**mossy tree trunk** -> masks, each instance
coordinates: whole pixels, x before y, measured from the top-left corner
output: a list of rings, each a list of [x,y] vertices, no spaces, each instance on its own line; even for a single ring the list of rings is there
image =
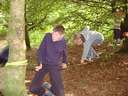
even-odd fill
[[[4,74],[2,75],[3,81],[3,87],[2,91],[4,95],[5,96],[26,96],[26,90],[24,80],[25,82],[26,65],[26,57],[25,53],[26,49],[25,40],[25,22],[24,17],[25,7],[25,0],[10,0],[10,13],[9,26],[9,30],[7,38],[8,39],[9,47],[9,57],[8,62],[4,68]]]

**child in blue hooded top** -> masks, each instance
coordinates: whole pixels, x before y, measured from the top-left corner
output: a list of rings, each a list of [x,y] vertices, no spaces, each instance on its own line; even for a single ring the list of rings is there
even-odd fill
[[[39,66],[36,67],[36,70],[37,72],[30,86],[30,91],[33,93],[39,95],[37,96],[42,96],[42,93],[43,95],[41,84],[42,86],[42,81],[44,77],[47,73],[49,73],[51,84],[52,86],[50,90],[56,96],[64,96],[64,89],[61,77],[61,69],[63,69],[67,68],[67,57],[66,42],[64,38],[64,27],[62,25],[58,25],[53,28],[53,32],[51,33],[47,33],[44,38],[39,48],[38,52],[38,56]]]

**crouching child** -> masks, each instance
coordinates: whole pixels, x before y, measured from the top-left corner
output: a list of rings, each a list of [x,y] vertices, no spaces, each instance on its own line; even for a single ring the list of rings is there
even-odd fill
[[[87,27],[79,33],[75,35],[74,39],[74,43],[77,45],[83,45],[83,52],[81,58],[81,63],[84,63],[86,61],[92,61],[97,58],[99,58],[99,54],[97,54],[94,48],[95,46],[99,46],[103,43],[104,39],[104,37],[101,33],[94,31],[92,31],[88,28],[90,27]]]

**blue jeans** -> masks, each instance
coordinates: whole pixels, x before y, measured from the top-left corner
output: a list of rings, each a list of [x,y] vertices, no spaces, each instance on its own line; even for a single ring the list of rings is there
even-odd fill
[[[94,46],[96,46],[102,44],[103,40],[97,39],[93,41],[87,53],[89,53],[87,55],[87,59],[90,58],[92,59],[98,57],[100,55],[98,55],[93,47]],[[87,45],[86,44],[86,46],[87,46]]]

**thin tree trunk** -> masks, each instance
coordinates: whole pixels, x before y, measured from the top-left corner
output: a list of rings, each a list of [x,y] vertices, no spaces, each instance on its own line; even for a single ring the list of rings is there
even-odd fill
[[[30,42],[29,33],[27,30],[27,25],[24,26],[26,26],[25,29],[25,41],[27,49],[28,50],[32,49],[31,48]]]
[[[27,50],[31,49],[30,38],[29,39],[29,34],[27,26],[27,22],[26,9],[26,3],[25,5],[25,23],[26,21],[25,28],[25,41]]]
[[[3,79],[3,84],[4,84],[2,92],[3,92],[4,96],[26,96],[26,90],[24,82],[25,81],[26,65],[27,64],[26,61],[25,50],[26,52],[25,39],[25,31],[24,33],[25,28],[24,11],[25,0],[10,0],[10,13],[9,30],[8,34],[9,52],[9,57],[8,62],[4,68],[4,73],[2,77]]]

